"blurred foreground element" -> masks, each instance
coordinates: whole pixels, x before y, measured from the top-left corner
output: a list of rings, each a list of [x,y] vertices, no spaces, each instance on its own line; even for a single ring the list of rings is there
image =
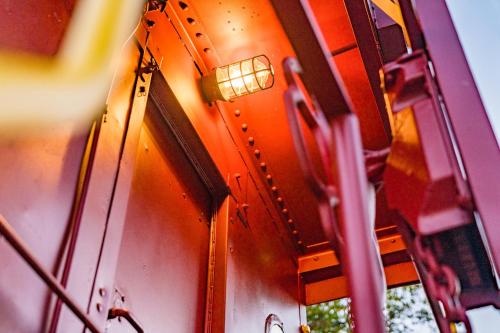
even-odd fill
[[[432,312],[423,290],[420,284],[419,284],[390,289],[387,291],[386,308],[385,314],[386,318],[386,329],[390,333],[431,332],[438,331],[432,316]],[[341,299],[309,306],[307,310],[308,323],[311,327],[313,333],[346,333],[352,331],[352,324],[350,316],[350,300],[346,298]]]
[[[0,45],[0,130],[9,134],[18,134],[22,130],[42,129],[57,123],[63,124],[76,121],[83,127],[88,127],[88,122],[98,110],[102,110],[112,77],[120,49],[138,22],[143,2],[138,0],[129,1],[111,0],[106,1],[91,0],[77,2],[63,36],[62,42],[55,56],[26,53],[26,48],[13,49],[12,45],[6,50],[9,45]],[[44,19],[35,17],[25,24],[37,25],[28,29],[38,31],[44,27],[38,25]],[[31,36],[27,35],[27,39],[39,39],[39,31]],[[54,29],[49,22],[46,30],[51,34]],[[44,36],[45,42],[50,43],[52,36]],[[44,15],[43,9],[31,15]],[[15,30],[18,26],[11,26]]]

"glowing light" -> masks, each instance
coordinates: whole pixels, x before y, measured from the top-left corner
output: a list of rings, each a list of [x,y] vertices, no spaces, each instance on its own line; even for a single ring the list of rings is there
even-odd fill
[[[247,59],[217,68],[207,76],[202,79],[203,89],[208,100],[212,101],[217,99],[226,101],[262,90],[271,88],[274,83],[274,70],[268,58],[264,55],[260,55],[252,58]]]

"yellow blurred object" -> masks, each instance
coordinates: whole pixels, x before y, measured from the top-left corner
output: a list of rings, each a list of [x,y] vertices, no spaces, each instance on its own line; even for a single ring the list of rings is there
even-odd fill
[[[137,0],[122,1],[118,0],[89,0],[78,1],[58,54],[53,58],[17,53],[0,53],[0,129],[4,132],[17,132],[21,128],[41,128],[58,123],[80,121],[85,124],[98,110],[102,110],[111,81],[120,49],[136,27],[143,5],[143,1]]]

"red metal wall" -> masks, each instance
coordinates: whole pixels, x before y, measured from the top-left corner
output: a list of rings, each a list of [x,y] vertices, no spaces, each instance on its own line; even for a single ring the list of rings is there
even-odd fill
[[[235,215],[235,206],[231,204],[230,213],[233,222],[229,226],[226,308],[226,332],[240,332],[244,333],[263,332],[266,317],[272,313],[278,315],[284,323],[285,332],[297,332],[302,319],[305,324],[305,316],[300,316],[301,308],[299,301],[299,285],[296,267],[292,257],[286,250],[286,236],[279,234],[276,224],[281,222],[273,220],[262,204],[258,193],[253,184],[249,184],[247,189],[249,205],[246,224]]]
[[[73,8],[75,4],[75,0],[42,0],[38,1],[24,0],[18,1],[2,0],[0,3],[0,49],[6,49],[48,55],[52,55],[56,54],[62,41],[67,26],[70,20]]]
[[[69,124],[66,128],[54,128],[50,132],[21,138],[0,136],[0,212],[19,234],[47,268],[56,275],[64,250],[64,238],[68,229],[81,162],[87,135],[74,131]],[[49,301],[48,289],[36,274],[4,240],[0,239],[0,332],[34,332],[41,331],[44,325]]]
[[[150,104],[146,115],[146,122],[142,127],[135,168],[117,270],[115,286],[125,298],[125,304],[141,322],[146,332],[163,332],[167,326],[169,331],[178,332],[201,332],[203,327],[209,242],[209,225],[212,199],[172,134],[157,112]],[[112,328],[109,332],[124,332],[127,322],[114,320]]]
[[[116,267],[103,267],[107,253],[101,246],[117,235],[110,234],[117,220],[111,217],[116,199],[129,192],[129,199],[125,215],[123,237],[117,264],[114,284],[118,292],[107,290],[113,298],[123,294],[125,298],[117,302],[129,307],[147,331],[157,331],[201,332],[205,324],[208,260],[210,248],[210,224],[213,201],[173,137],[152,110],[148,110],[145,124],[126,114],[132,105],[133,85],[138,54],[135,46],[124,51],[123,62],[108,101],[107,112],[100,121],[99,135],[91,164],[92,168],[79,218],[81,222],[67,290],[93,317],[98,307],[95,295],[100,288],[99,271],[103,269],[112,272]],[[215,217],[218,225],[226,226],[227,238],[218,240],[224,250],[218,253],[216,276],[215,298],[223,299],[223,305],[212,303],[212,310],[217,312],[208,325],[212,327],[226,327],[228,332],[263,332],[266,317],[273,312],[284,321],[287,331],[295,331],[301,323],[296,264],[292,257],[291,244],[261,180],[257,177],[244,144],[229,133],[230,124],[225,122],[218,107],[205,104],[198,88],[200,75],[192,59],[167,18],[163,16],[161,34],[152,36],[149,47],[160,64],[161,71],[179,103],[191,121],[219,171],[228,182],[234,196],[226,198]],[[0,140],[0,182],[0,211],[32,249],[41,262],[56,275],[62,264],[63,238],[67,231],[87,135],[75,132],[68,126],[33,138]],[[8,245],[1,242],[0,261],[4,266],[0,275],[0,332],[35,332],[45,330],[53,311],[53,298],[39,278]],[[64,306],[57,332],[81,331],[82,325]],[[130,187],[117,187],[124,171],[133,159],[135,166]],[[123,135],[132,136],[137,126],[141,129],[136,154],[131,154]],[[114,320],[107,324],[111,331],[122,332],[129,328],[125,322]],[[245,219],[240,219],[243,205]],[[241,174],[241,183],[234,181]]]

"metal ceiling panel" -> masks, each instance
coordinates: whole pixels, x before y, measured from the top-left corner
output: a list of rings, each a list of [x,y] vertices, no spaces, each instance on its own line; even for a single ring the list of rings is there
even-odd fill
[[[299,237],[306,249],[313,251],[328,245],[320,225],[316,202],[303,177],[292,143],[285,113],[282,94],[286,87],[281,62],[285,57],[295,55],[287,38],[278,20],[270,2],[266,0],[248,1],[250,0],[230,1],[190,1],[190,6],[184,9],[188,14],[191,10],[199,19],[194,24],[200,26],[212,43],[215,51],[223,65],[260,54],[264,54],[270,58],[275,70],[275,84],[273,88],[253,95],[246,96],[225,104],[226,116],[239,130],[239,134],[250,154],[255,156],[254,163],[262,171],[261,175],[268,184],[269,191],[274,185],[279,191],[273,192],[277,208],[281,210],[286,209],[287,214],[283,215],[284,220],[292,219]],[[386,146],[387,142],[383,126],[360,54],[357,49],[351,49],[333,58],[343,78],[361,122],[362,137],[366,148],[374,149]],[[333,51],[356,42],[343,2],[344,1],[312,1],[312,6],[329,47]],[[312,150],[316,151],[314,141],[308,140]]]

